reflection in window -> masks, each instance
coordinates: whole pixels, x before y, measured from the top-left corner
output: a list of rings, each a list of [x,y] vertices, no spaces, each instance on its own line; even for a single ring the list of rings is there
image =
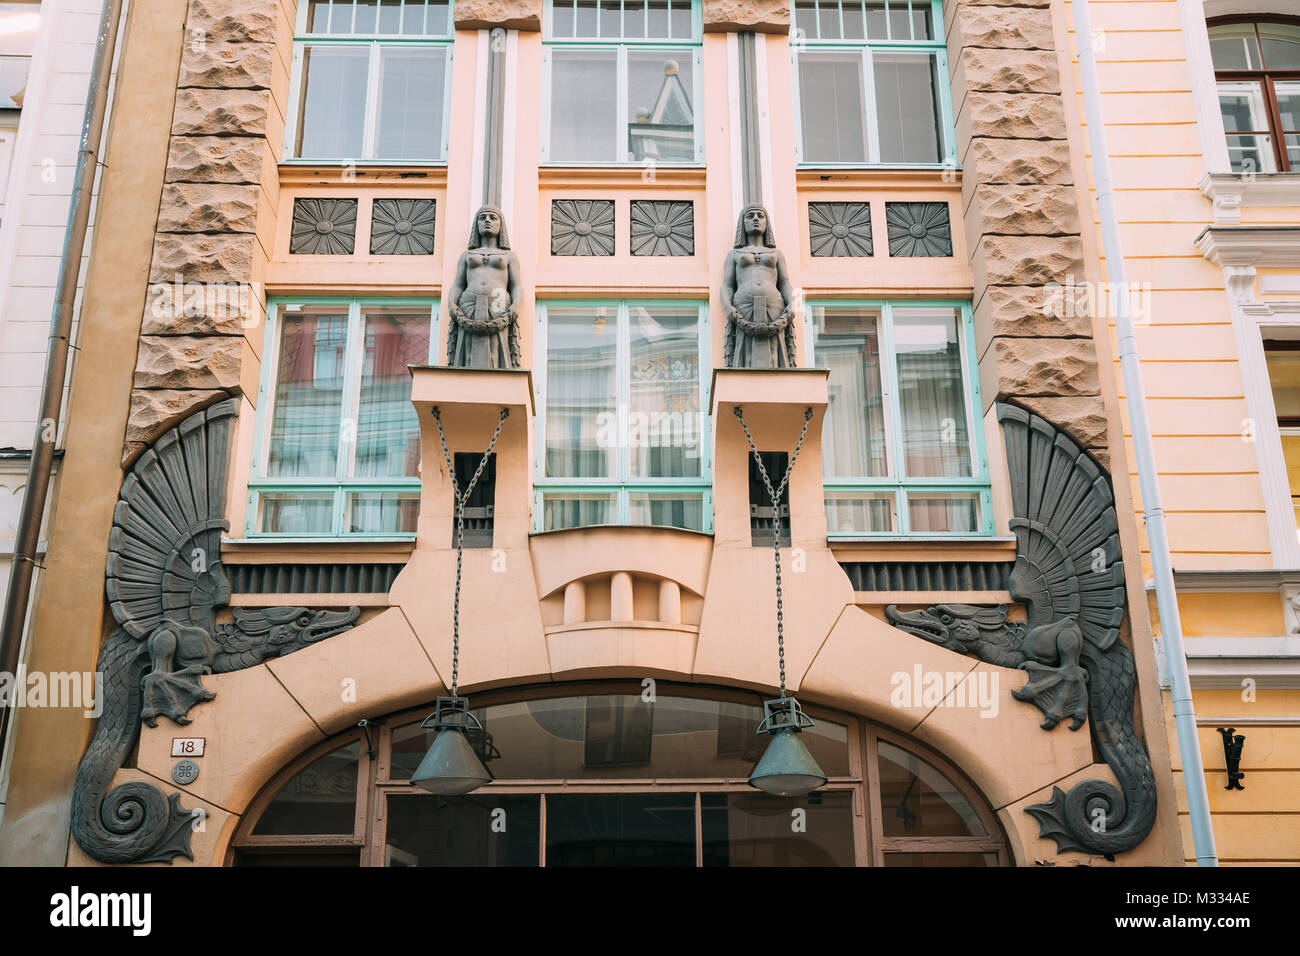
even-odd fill
[[[885,837],[904,837],[986,836],[987,832],[976,810],[959,790],[938,770],[922,759],[884,740],[878,742],[880,772],[880,787]]]
[[[288,781],[262,813],[251,833],[259,835],[354,834],[356,827],[356,807],[359,742],[354,741],[314,761]]]
[[[945,116],[946,55],[941,37],[935,37],[934,24],[940,15],[938,0],[914,0],[910,3],[839,0],[796,0],[794,7],[795,26],[800,41],[795,50],[800,162],[806,164],[891,164],[924,165],[953,162]]]
[[[649,0],[597,3],[592,0],[552,0],[546,50],[549,124],[543,158],[549,162],[620,163],[635,162],[680,163],[701,161],[703,149],[695,130],[699,80],[700,32],[691,0]]]
[[[537,530],[557,530],[596,524],[641,524],[707,530],[712,511],[705,505],[708,485],[703,393],[705,364],[700,360],[705,341],[704,307],[698,304],[622,302],[624,303],[542,304],[545,352],[539,363],[544,369],[544,442],[538,450],[541,475],[535,483],[540,499]]]
[[[1294,514],[1300,528],[1300,341],[1267,340],[1264,344],[1266,361],[1281,441]]]
[[[852,794],[848,791],[820,791],[797,798],[783,798],[744,793],[710,793],[701,795],[702,817],[703,862],[705,867],[779,866],[854,866]],[[791,826],[797,817],[800,826]]]
[[[1300,169],[1300,23],[1236,18],[1212,21],[1208,29],[1230,162],[1233,172],[1282,172]]]
[[[454,797],[426,795],[394,795],[389,797],[383,863],[387,867],[474,867],[535,866],[539,865],[540,798],[535,795],[484,795],[480,793]]]
[[[900,533],[935,534],[985,534],[991,531],[986,500],[988,484],[969,424],[970,409],[976,406],[976,383],[968,377],[965,353],[969,319],[964,307],[893,303],[856,305],[813,303],[810,310],[814,365],[829,369],[829,403],[823,427],[823,465],[828,532],[833,535]]]
[[[274,397],[265,434],[265,460],[257,465],[249,487],[258,499],[250,533],[313,535],[414,533],[418,509],[420,443],[417,417],[410,403],[410,366],[429,362],[434,304],[366,301],[316,303],[309,301],[270,303],[271,328],[276,329],[278,352],[267,389]]]

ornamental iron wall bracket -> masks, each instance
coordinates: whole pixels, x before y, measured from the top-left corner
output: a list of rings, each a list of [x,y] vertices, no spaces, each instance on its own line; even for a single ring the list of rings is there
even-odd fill
[[[1246,736],[1238,734],[1234,735],[1235,728],[1229,727],[1225,728],[1221,727],[1217,729],[1221,736],[1224,749],[1226,771],[1228,780],[1225,790],[1245,790],[1244,786],[1240,782],[1245,773],[1239,769]]]

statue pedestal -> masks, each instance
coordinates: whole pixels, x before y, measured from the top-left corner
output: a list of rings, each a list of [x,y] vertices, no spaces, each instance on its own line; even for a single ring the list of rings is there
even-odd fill
[[[713,428],[713,453],[715,540],[719,546],[729,543],[750,547],[750,506],[748,484],[750,449],[734,410],[739,406],[759,451],[792,453],[804,423],[805,410],[812,407],[813,415],[790,482],[790,532],[793,546],[826,548],[826,525],[822,481],[821,448],[822,424],[828,400],[828,369],[759,369],[715,368],[710,393]],[[770,475],[775,488],[782,475]]]
[[[494,547],[526,547],[530,525],[528,484],[531,465],[530,444],[534,408],[531,373],[527,370],[512,370],[413,366],[411,400],[419,416],[421,435],[421,500],[416,549],[454,547],[452,490],[432,409],[439,407],[449,452],[482,455],[490,441],[503,407],[510,411],[493,451],[496,455],[496,484],[493,537]]]

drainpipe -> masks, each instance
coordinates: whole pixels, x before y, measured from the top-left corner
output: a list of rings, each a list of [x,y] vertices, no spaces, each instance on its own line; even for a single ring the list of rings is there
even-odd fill
[[[1131,313],[1125,268],[1101,112],[1088,0],[1075,0],[1072,5],[1097,199],[1108,278],[1117,286],[1115,321],[1141,493],[1180,753],[1183,760],[1183,775],[1198,866],[1218,866],[1218,862],[1177,601],[1152,440]]]
[[[0,672],[17,674],[29,604],[43,514],[45,509],[61,413],[76,295],[109,96],[110,83],[123,0],[104,0],[84,115],[81,140],[60,264],[56,303],[51,320],[45,372],[25,492],[18,527],[0,637]],[[0,705],[0,755],[4,754],[15,707]]]

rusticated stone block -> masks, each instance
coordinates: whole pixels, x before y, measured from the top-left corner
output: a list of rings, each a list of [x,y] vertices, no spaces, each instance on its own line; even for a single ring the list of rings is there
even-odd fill
[[[1063,140],[1025,140],[978,137],[972,139],[963,161],[963,182],[980,183],[1067,184],[1074,182],[1071,172],[1068,144]]]
[[[252,185],[213,184],[207,183],[168,183],[163,190],[157,228],[158,232],[195,233],[256,232],[260,187]]]
[[[1023,93],[1032,92],[1059,94],[1061,90],[1055,52],[1050,50],[996,50],[968,47],[961,52],[953,79],[954,89]]]
[[[275,42],[285,12],[280,0],[190,0],[186,24],[187,34],[191,37],[200,36],[206,42]]]
[[[950,50],[965,47],[980,47],[1004,49],[1054,49],[1055,45],[1050,13],[1046,6],[1035,8],[1021,6],[1003,7],[965,2],[957,5],[950,40]]]
[[[999,336],[1020,337],[1091,337],[1093,329],[1091,317],[1077,310],[1063,307],[1059,286],[1056,290],[1046,286],[989,286],[974,309],[973,316],[977,342],[981,348],[992,339]]]
[[[206,334],[229,335],[250,334],[261,327],[266,312],[262,290],[247,282],[188,282],[182,278],[152,283],[149,288],[141,326],[141,335],[175,335]]]
[[[269,90],[230,90],[182,89],[177,92],[172,131],[175,136],[230,135],[266,135],[268,114],[271,107],[271,95]]]
[[[150,443],[165,431],[193,412],[228,395],[224,390],[164,390],[136,388],[132,390],[128,421],[125,434],[124,461],[136,446],[144,446]]]
[[[268,147],[265,140],[260,138],[207,136],[199,137],[172,136],[170,144],[166,182],[226,183],[259,183],[265,173]]]
[[[788,34],[790,26],[790,4],[781,0],[703,0],[703,28],[705,32],[729,32],[750,31],[766,33]]]
[[[1017,402],[1063,430],[1083,448],[1105,448],[1108,444],[1108,419],[1103,398],[1099,395],[1055,397],[1017,396]]]
[[[244,342],[239,336],[151,336],[141,335],[133,386],[143,389],[221,389],[238,390],[240,383]]]
[[[1026,235],[1078,235],[1080,228],[1074,190],[1071,186],[1037,185],[977,184],[965,214],[971,228],[968,235],[972,238],[981,234]]]
[[[150,273],[150,282],[250,282],[259,280],[254,274],[254,260],[257,250],[256,238],[251,234],[185,234],[161,233],[156,236]]]
[[[1051,0],[960,0],[961,5],[974,6],[986,6],[1016,8],[1046,8],[1051,6]]]
[[[972,261],[976,289],[989,285],[1039,285],[1055,282],[1064,283],[1069,276],[1080,276],[1084,274],[1081,242],[1077,236],[1012,236],[984,235],[974,249]]]
[[[458,0],[454,5],[455,28],[461,30],[502,28],[531,32],[541,31],[542,0]]]
[[[978,136],[1026,139],[1064,139],[1067,133],[1060,95],[1047,93],[1010,93],[973,90],[967,93],[957,121],[959,143]]]
[[[186,43],[177,87],[186,88],[196,87],[215,89],[264,89],[272,86],[275,58],[275,43],[227,43],[209,42],[202,44]]]
[[[1093,344],[1090,339],[1024,338],[995,338],[983,361],[993,360],[996,385],[996,398],[1036,396],[1052,397],[1099,395],[1099,377]]]

